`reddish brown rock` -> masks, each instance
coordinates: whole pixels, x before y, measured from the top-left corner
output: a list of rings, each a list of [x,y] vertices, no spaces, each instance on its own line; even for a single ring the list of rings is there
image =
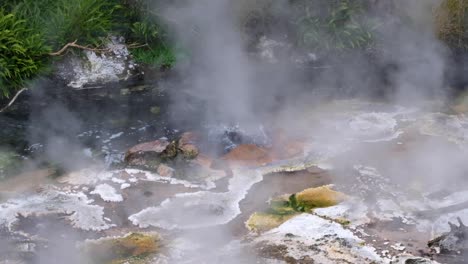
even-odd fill
[[[273,159],[278,160],[286,159],[296,157],[294,156],[302,155],[304,152],[304,142],[302,142],[298,140],[294,140],[286,141],[287,140],[280,142],[276,142],[274,143],[274,147],[272,149],[272,153]]]
[[[200,143],[199,142],[200,138],[199,135],[194,132],[186,132],[182,134],[179,140],[179,145],[194,144]]]
[[[238,146],[222,157],[222,161],[223,160],[227,161],[230,165],[245,166],[258,166],[263,165],[272,161],[272,159],[269,152],[265,149],[253,144],[243,144]]]
[[[129,161],[134,157],[139,155],[148,154],[159,154],[163,153],[170,144],[170,142],[164,139],[160,139],[154,141],[142,143],[134,146],[127,151],[125,155],[125,161]]]
[[[172,177],[174,174],[174,169],[164,164],[160,164],[157,169],[157,173],[161,176],[166,177]]]
[[[124,161],[130,166],[142,167],[146,169],[152,170],[156,170],[161,162],[167,159],[172,157],[172,152],[177,152],[175,144],[168,141],[164,139],[160,139],[154,141],[142,143],[135,146],[131,148],[126,152]]]
[[[202,154],[200,154],[192,161],[195,163],[203,167],[210,168],[211,168],[213,161],[211,158],[206,155]]]

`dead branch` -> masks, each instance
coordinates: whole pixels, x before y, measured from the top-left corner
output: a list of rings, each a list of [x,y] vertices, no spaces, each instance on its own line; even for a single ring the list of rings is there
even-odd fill
[[[138,48],[150,46],[146,43],[144,44],[140,44],[134,43],[127,46],[128,49],[134,49]]]
[[[49,55],[54,56],[59,56],[61,55],[70,47],[96,52],[107,52],[111,50],[109,49],[102,49],[92,48],[76,44],[77,40],[76,40],[73,42],[68,43],[58,51],[57,52],[49,53]]]
[[[4,107],[0,109],[0,113],[2,113],[3,112],[13,104],[21,93],[27,90],[27,88],[21,88],[23,89],[19,90],[9,103]]]

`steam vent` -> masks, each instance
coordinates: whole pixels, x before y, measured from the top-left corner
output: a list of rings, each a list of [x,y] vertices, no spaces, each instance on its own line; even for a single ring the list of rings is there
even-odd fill
[[[468,264],[468,0],[172,0],[0,0],[0,264],[383,264]]]

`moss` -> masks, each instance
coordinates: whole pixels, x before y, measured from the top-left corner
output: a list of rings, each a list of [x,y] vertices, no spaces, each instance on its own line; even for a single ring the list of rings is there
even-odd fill
[[[344,226],[346,226],[350,224],[351,222],[348,220],[344,218],[336,218],[338,219],[334,219],[334,221]]]
[[[322,186],[320,187],[307,189],[294,195],[290,197],[291,206],[305,212],[312,210],[310,209],[328,207],[336,205],[345,199],[346,197],[345,195],[339,192],[333,190],[328,186]]]
[[[173,159],[177,156],[178,152],[178,145],[176,141],[172,141],[166,148],[163,153],[161,153],[160,157],[164,160],[168,160]]]
[[[274,214],[268,213],[260,213],[256,212],[250,216],[246,223],[246,227],[251,231],[258,232],[264,232],[277,227],[297,214],[297,213],[285,215]]]
[[[157,253],[161,248],[159,235],[151,233],[132,233],[123,237],[111,238],[106,238],[90,242],[85,247],[85,252],[97,263],[110,263],[114,264],[123,263],[146,263],[146,258],[150,255]]]
[[[158,106],[154,106],[150,108],[150,112],[155,115],[157,115],[161,112],[161,108]]]
[[[344,200],[346,196],[339,192],[333,190],[328,186],[320,186],[322,187],[310,188],[305,190],[291,195],[284,195],[274,198],[270,201],[269,206],[264,212],[257,212],[251,215],[246,223],[246,227],[251,231],[258,232],[266,231],[276,227],[300,213],[305,212],[310,212],[312,209],[333,206]],[[332,220],[342,225],[347,225],[351,223],[345,219],[334,219]]]
[[[291,206],[287,196],[281,196],[276,198],[275,198],[270,201],[270,206],[267,212],[273,214],[281,215],[285,215],[294,214],[299,212],[292,207]]]

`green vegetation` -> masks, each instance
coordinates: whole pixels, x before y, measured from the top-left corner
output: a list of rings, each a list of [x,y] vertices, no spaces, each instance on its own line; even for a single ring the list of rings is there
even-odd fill
[[[13,173],[17,172],[21,164],[21,159],[19,155],[7,149],[0,149],[0,180],[1,180]]]
[[[25,20],[19,18],[14,14],[6,14],[4,10],[0,10],[0,93],[7,98],[10,94],[10,89],[16,89],[24,85],[24,82],[35,75],[43,69],[46,62],[42,55],[48,52],[49,48],[45,44],[43,36],[37,33],[34,33],[32,29],[28,28]]]
[[[438,37],[446,43],[452,48],[464,51],[468,50],[468,0],[444,0],[440,5],[435,11],[437,31]]]
[[[98,240],[90,241],[81,249],[93,259],[92,263],[107,263],[112,264],[135,263],[148,263],[152,260],[148,257],[157,253],[161,247],[161,239],[159,235],[155,233],[131,233],[121,237],[116,237],[102,238]]]
[[[154,67],[171,67],[176,61],[175,50],[171,48],[165,31],[165,26],[159,22],[156,15],[152,13],[151,0],[12,0],[0,0],[0,4],[4,9],[0,10],[0,96],[9,97],[14,90],[27,85],[27,81],[43,72],[53,59],[50,53],[60,49],[68,43],[76,41],[78,45],[95,48],[100,48],[108,39],[112,35],[124,36],[136,61]],[[80,52],[75,49],[70,52]]]
[[[298,1],[293,5],[298,18],[292,21],[296,32],[296,36],[299,46],[316,51],[345,51],[351,49],[363,49],[368,47],[372,44],[373,38],[372,28],[367,24],[370,22],[363,18],[367,15],[365,12],[365,7],[362,1],[345,0],[339,1],[327,1],[327,5],[317,8],[318,4],[313,1]]]
[[[299,48],[317,53],[333,53],[337,54],[348,51],[352,49],[365,49],[371,47],[374,41],[374,29],[371,17],[368,11],[369,7],[369,1],[363,0],[331,0],[325,1],[315,0],[287,0],[287,8],[284,2],[273,1],[269,0],[257,0],[255,1],[241,0],[240,16],[243,21],[243,25],[255,35],[259,31],[266,34],[280,30],[285,30],[291,41]]]
[[[68,43],[75,42],[82,46],[93,48],[102,48],[111,35],[124,37],[136,62],[155,68],[171,68],[184,54],[183,50],[169,40],[167,27],[158,14],[155,4],[157,0],[0,0],[0,97],[8,97],[17,89],[26,86],[28,81],[47,70],[54,57],[49,53],[59,50]],[[351,50],[366,50],[373,47],[376,35],[372,16],[369,11],[373,3],[368,0],[290,0],[284,1],[262,0],[238,0],[236,9],[240,14],[239,19],[250,37],[255,37],[283,30],[297,48],[316,53],[341,55]],[[441,4],[434,9],[438,37],[453,49],[468,51],[468,0],[442,0]],[[66,52],[80,52],[79,49],[70,49]]]

